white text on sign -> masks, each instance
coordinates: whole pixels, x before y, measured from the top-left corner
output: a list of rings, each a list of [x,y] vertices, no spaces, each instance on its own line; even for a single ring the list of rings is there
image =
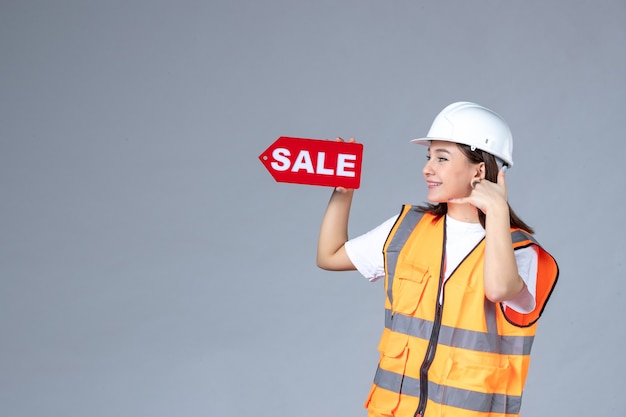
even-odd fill
[[[314,168],[311,156],[308,150],[301,150],[298,154],[292,166],[290,158],[291,152],[285,148],[277,148],[272,151],[272,156],[275,161],[271,162],[272,169],[279,171],[285,171],[298,172],[303,170],[310,174],[333,175],[348,177],[355,177],[355,165],[356,155],[339,153],[337,156],[336,172],[331,168],[325,167],[325,152],[317,152],[317,162]]]

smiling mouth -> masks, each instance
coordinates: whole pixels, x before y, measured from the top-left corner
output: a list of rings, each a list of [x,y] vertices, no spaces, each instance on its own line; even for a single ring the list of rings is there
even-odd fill
[[[439,182],[427,182],[427,187],[429,188],[433,188],[441,185],[441,183]]]

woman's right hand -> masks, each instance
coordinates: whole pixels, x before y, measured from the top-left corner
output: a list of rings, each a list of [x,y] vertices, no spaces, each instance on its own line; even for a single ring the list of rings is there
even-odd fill
[[[352,192],[355,190],[353,189],[342,187],[335,187],[335,191],[336,191],[343,194],[344,193]],[[338,142],[345,142],[343,138],[339,137],[337,137],[335,141]],[[356,143],[356,141],[354,137],[351,137],[348,142],[349,143]]]

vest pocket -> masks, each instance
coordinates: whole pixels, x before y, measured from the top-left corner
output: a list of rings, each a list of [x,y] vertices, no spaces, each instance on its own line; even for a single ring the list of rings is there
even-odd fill
[[[394,358],[398,358],[402,356],[408,344],[409,336],[405,334],[392,331],[388,329],[385,329],[382,336],[380,341],[378,347],[379,352],[384,356]]]
[[[392,310],[395,312],[408,315],[412,315],[416,310],[423,296],[425,288],[430,276],[428,266],[410,264],[405,267],[395,272],[397,276],[394,280],[393,287],[393,295]]]
[[[468,408],[487,412],[506,413],[505,395],[499,395],[507,392],[510,369],[508,358],[496,358],[492,361],[488,360],[480,363],[472,362],[463,352],[457,352],[448,359],[443,377],[440,403],[462,408]],[[451,416],[443,412],[440,417]]]
[[[399,404],[400,398],[400,394],[378,387],[377,385],[373,384],[364,406],[368,411],[368,417],[392,417]]]
[[[404,334],[393,332],[386,329],[384,332],[378,347],[380,353],[380,362],[374,380],[374,382],[364,406],[369,410],[368,416],[382,417],[393,416],[401,400],[401,395],[408,356],[408,336]]]

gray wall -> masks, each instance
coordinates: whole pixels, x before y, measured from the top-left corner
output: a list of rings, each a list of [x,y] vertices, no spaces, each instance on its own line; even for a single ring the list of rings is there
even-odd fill
[[[0,8],[0,412],[4,416],[364,416],[362,408],[374,372],[383,310],[382,283],[370,284],[354,272],[332,273],[317,269],[314,262],[319,223],[330,194],[329,188],[275,183],[256,157],[280,135],[323,138],[354,136],[365,145],[362,185],[355,197],[350,235],[361,234],[398,211],[402,202],[421,203],[426,195],[421,175],[426,150],[407,141],[426,132],[435,114],[451,101],[473,100],[493,108],[508,120],[514,133],[516,165],[507,175],[511,205],[537,230],[537,238],[560,260],[561,278],[538,329],[522,416],[568,416],[591,410],[596,416],[624,413],[624,294],[624,120],[626,105],[626,1],[573,1],[407,1],[278,1],[68,1],[2,0]]]

